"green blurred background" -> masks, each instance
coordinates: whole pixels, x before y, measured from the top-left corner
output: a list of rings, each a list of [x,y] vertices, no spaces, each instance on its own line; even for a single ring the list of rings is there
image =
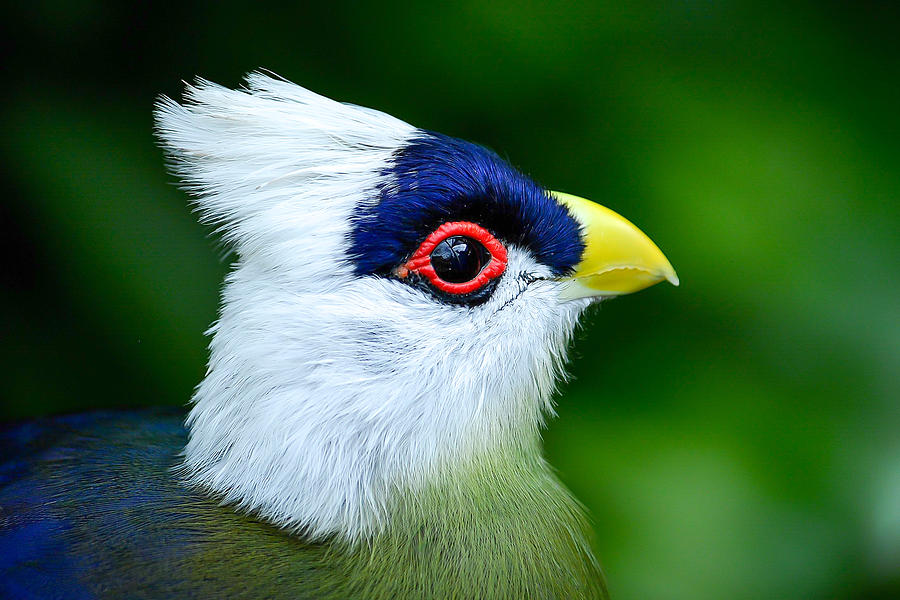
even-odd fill
[[[5,10],[5,91],[1,103],[3,185],[0,218],[2,253],[2,419],[95,408],[185,403],[205,369],[205,328],[215,318],[219,285],[227,264],[168,176],[151,134],[151,108],[156,94],[180,95],[181,81],[199,75],[233,87],[245,72],[261,66],[331,97],[381,109],[419,126],[474,140],[494,148],[546,185],[601,201],[638,223],[666,252],[682,278],[682,287],[661,286],[605,305],[589,317],[574,350],[573,379],[559,394],[559,416],[546,433],[549,458],[593,514],[597,545],[615,599],[900,598],[900,318],[897,270],[900,181],[900,53],[897,3],[791,3],[771,9],[750,1],[555,5],[513,2],[467,2],[450,7],[397,3],[243,6],[235,2],[182,2],[164,9],[141,3],[44,1]]]

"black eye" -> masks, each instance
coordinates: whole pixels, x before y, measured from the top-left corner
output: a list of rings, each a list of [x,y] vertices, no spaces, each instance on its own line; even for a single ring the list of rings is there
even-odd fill
[[[452,236],[445,239],[435,247],[431,254],[431,263],[437,275],[443,280],[450,283],[465,283],[475,278],[490,260],[491,256],[487,249],[479,242],[471,238],[463,236]]]
[[[428,281],[433,288],[449,295],[464,298],[473,298],[469,294],[486,289],[488,284],[503,274],[507,263],[507,251],[503,244],[484,228],[472,222],[459,221],[444,223],[428,236],[410,258],[395,271],[397,278],[404,279],[412,273]]]

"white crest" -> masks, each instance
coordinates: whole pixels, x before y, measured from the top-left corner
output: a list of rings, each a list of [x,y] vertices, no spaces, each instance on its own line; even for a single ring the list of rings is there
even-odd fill
[[[202,220],[218,224],[226,241],[236,249],[238,260],[225,282],[220,319],[212,326],[208,375],[198,387],[188,422],[191,437],[185,451],[185,467],[192,480],[268,520],[315,538],[330,535],[359,540],[384,526],[393,497],[412,492],[453,463],[516,436],[537,435],[578,316],[589,301],[558,303],[558,284],[548,280],[525,284],[519,275],[551,275],[524,249],[510,246],[508,269],[489,301],[474,308],[439,303],[425,293],[394,279],[356,276],[347,255],[350,217],[360,206],[375,202],[392,155],[417,135],[418,130],[386,114],[326,99],[288,82],[253,73],[245,90],[229,90],[204,81],[188,88],[184,106],[163,98],[156,111],[158,131],[179,175],[194,195]]]

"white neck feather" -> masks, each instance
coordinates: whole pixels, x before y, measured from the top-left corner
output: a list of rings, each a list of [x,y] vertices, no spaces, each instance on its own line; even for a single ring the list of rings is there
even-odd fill
[[[316,538],[334,534],[352,540],[366,537],[383,527],[396,493],[413,493],[452,465],[519,436],[535,436],[546,411],[570,335],[584,303],[547,312],[548,297],[558,292],[554,286],[527,290],[532,296],[493,313],[474,314],[464,308],[436,306],[410,290],[402,311],[384,303],[385,286],[395,293],[395,282],[374,278],[350,280],[327,293],[309,293],[283,287],[276,275],[244,262],[228,278],[221,319],[213,328],[209,373],[197,390],[189,418],[190,440],[185,450],[185,465],[191,480],[271,522]],[[525,253],[517,253],[515,260],[527,260]]]

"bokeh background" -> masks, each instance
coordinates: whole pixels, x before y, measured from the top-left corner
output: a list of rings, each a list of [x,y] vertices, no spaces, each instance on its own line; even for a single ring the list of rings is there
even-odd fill
[[[595,199],[625,214],[655,239],[680,272],[682,287],[661,286],[605,305],[589,317],[574,350],[573,379],[559,395],[559,417],[546,432],[547,451],[563,478],[589,508],[598,530],[596,543],[615,599],[900,598],[900,318],[897,269],[900,262],[900,49],[896,3],[705,2],[545,4],[516,2],[406,3],[250,5],[234,2],[182,2],[168,6],[95,0],[78,2],[38,1],[4,8],[5,88],[0,103],[2,169],[0,301],[1,420],[111,406],[183,405],[204,373],[206,340],[227,258],[193,217],[165,168],[151,133],[151,108],[157,93],[179,96],[182,80],[198,75],[236,86],[245,72],[262,66],[331,97],[385,110],[414,124],[487,144],[548,186]]]

